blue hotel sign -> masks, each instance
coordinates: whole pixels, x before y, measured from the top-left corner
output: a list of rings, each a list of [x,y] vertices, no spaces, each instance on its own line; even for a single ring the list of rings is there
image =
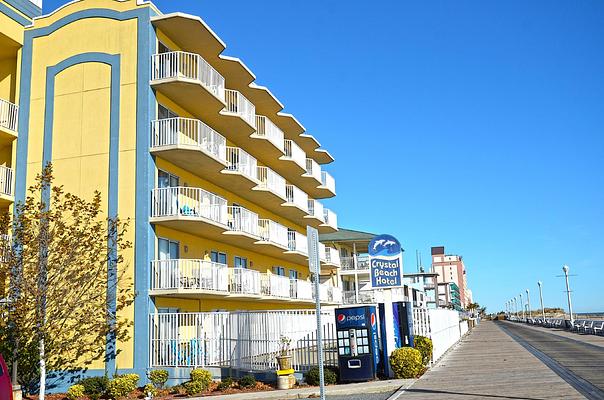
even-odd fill
[[[400,287],[402,284],[402,249],[398,240],[392,236],[383,234],[375,237],[370,243],[368,248],[371,274],[371,284],[372,288],[381,288]]]

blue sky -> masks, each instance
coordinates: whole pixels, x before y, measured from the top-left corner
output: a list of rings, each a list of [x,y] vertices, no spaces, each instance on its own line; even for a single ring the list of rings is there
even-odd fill
[[[226,54],[241,58],[256,74],[258,83],[269,86],[275,95],[335,157],[337,162],[326,167],[337,180],[338,198],[325,202],[337,211],[340,226],[397,236],[407,251],[405,269],[415,270],[415,249],[419,249],[427,262],[431,245],[444,245],[449,253],[463,254],[475,300],[493,311],[502,309],[504,302],[529,287],[534,305],[538,304],[536,280],[543,280],[546,306],[565,306],[565,298],[561,267],[566,262],[571,268],[576,311],[604,311],[603,279],[604,221],[604,39],[604,2],[599,0],[569,1],[326,1],[322,0],[204,1],[155,1],[163,12],[179,11],[200,15],[227,44]],[[65,2],[45,0],[45,13]]]

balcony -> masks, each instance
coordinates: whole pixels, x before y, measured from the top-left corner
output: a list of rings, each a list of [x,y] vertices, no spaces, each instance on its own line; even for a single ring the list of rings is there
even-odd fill
[[[10,168],[4,166],[0,166],[0,206],[7,206],[14,201],[13,170]]]
[[[250,190],[258,185],[257,174],[257,160],[241,148],[228,146],[226,148],[226,154],[227,166],[222,172],[224,181],[222,185],[232,191],[238,193],[244,192]]]
[[[304,300],[313,301],[314,299],[313,290],[314,292],[313,283],[309,281],[297,279],[292,279],[290,289],[290,297],[293,301],[294,299],[299,300]]]
[[[219,180],[224,177],[221,172],[227,165],[226,139],[200,120],[187,118],[176,117],[151,121],[151,153],[155,154],[190,172],[213,181]]]
[[[281,206],[287,198],[286,191],[286,180],[269,168],[264,166],[257,166],[257,179],[260,183],[252,190],[256,192],[258,198],[256,202],[263,205],[263,207],[268,209],[277,213],[281,212]]]
[[[250,135],[256,131],[256,125],[255,106],[242,94],[238,91],[229,89],[225,89],[225,101],[226,105],[220,113],[219,117],[214,120],[207,120],[210,124],[236,142],[249,139]]]
[[[150,222],[203,237],[207,237],[218,240],[225,240],[222,234],[227,228],[228,217],[227,212],[227,200],[200,188],[182,187],[170,187],[166,188],[157,188],[152,191],[152,206]]]
[[[282,225],[269,219],[258,219],[258,227],[260,240],[255,243],[257,245],[256,250],[266,255],[280,258],[284,258],[284,252],[289,250],[288,229]]]
[[[332,197],[336,195],[335,180],[330,174],[325,171],[321,171],[321,185],[317,189],[321,192],[321,196],[325,198],[328,197]]]
[[[321,232],[334,232],[338,230],[337,220],[337,216],[336,213],[329,209],[324,208],[326,209],[323,209],[323,219],[324,223],[320,225],[322,229],[321,228]]]
[[[288,164],[291,164],[292,173],[297,175],[301,175],[306,172],[306,154],[296,142],[290,139],[284,139],[284,152],[285,154],[280,157],[281,160],[288,161]]]
[[[228,273],[229,291],[231,295],[250,295],[259,296],[261,292],[261,275],[258,271],[241,268],[227,268]]]
[[[311,178],[312,178],[316,181],[317,185],[321,184],[321,168],[319,164],[311,158],[307,158],[306,161],[306,171],[304,175],[305,176]]]
[[[286,186],[286,201],[287,202],[283,203],[284,209],[284,213],[287,218],[293,220],[304,218],[308,213],[308,196],[301,190],[297,187],[288,183]]]
[[[317,198],[332,197],[333,195],[321,188],[322,182],[322,174],[321,167],[315,160],[308,158],[306,160],[306,168],[304,173],[299,177],[291,178],[291,182],[295,184],[313,198]]]
[[[249,136],[253,139],[253,143],[251,143],[259,153],[263,154],[268,159],[278,159],[283,156],[285,151],[284,146],[284,134],[267,116],[255,115],[255,124],[256,132]]]
[[[308,255],[308,246],[307,237],[299,232],[290,230],[288,233],[288,250],[286,253],[296,258],[296,261],[301,264],[307,263]]]
[[[237,245],[244,247],[251,245],[260,239],[259,232],[259,219],[257,214],[241,206],[227,206],[228,218],[228,223],[227,221],[228,230],[225,235],[237,237],[241,240],[237,242]]]
[[[369,274],[370,265],[369,264],[369,259],[367,255],[353,255],[355,256],[341,257],[340,260],[341,267],[340,274]]]
[[[290,278],[273,274],[268,273],[261,275],[261,293],[263,296],[280,298],[289,299],[291,295],[291,291],[292,285]]]
[[[325,251],[325,260],[324,264],[327,266],[334,267],[340,267],[341,264],[339,251],[337,249],[330,247],[326,246],[324,251]]]
[[[317,228],[325,223],[324,218],[324,208],[322,204],[318,201],[314,199],[308,199],[308,215],[304,217],[308,221],[307,224]]]
[[[0,143],[3,145],[7,144],[11,142],[17,137],[18,125],[18,106],[10,102],[0,98]]]
[[[352,290],[353,291],[342,291],[342,303],[347,305],[350,304],[369,304],[376,303],[375,293],[372,291],[358,291],[358,299],[356,291]]]
[[[204,260],[188,259],[171,259],[169,260],[158,260],[152,261],[151,282],[151,292],[155,294],[160,294],[168,292],[172,294],[179,294],[193,296],[202,294],[218,296],[225,296],[229,294],[227,265],[212,262]]]
[[[219,114],[225,106],[225,79],[198,54],[177,51],[152,55],[152,75],[150,83],[152,87],[192,113],[197,117],[211,124],[219,118]]]
[[[330,303],[341,304],[343,300],[343,293],[340,288],[335,287],[322,284],[320,287],[320,301],[323,302]]]

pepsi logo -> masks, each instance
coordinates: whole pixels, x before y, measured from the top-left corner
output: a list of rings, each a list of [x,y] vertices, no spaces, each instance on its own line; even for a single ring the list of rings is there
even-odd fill
[[[371,325],[373,328],[376,324],[376,318],[375,313],[371,313]]]
[[[346,320],[346,316],[343,314],[339,314],[337,317],[338,322],[341,323],[345,321]]]

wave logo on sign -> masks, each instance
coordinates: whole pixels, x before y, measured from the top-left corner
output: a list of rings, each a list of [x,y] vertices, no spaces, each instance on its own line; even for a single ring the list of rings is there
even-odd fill
[[[401,251],[401,246],[397,239],[389,235],[381,235],[376,237],[370,242],[369,249],[369,254],[372,256],[389,256],[398,257]]]
[[[385,288],[400,287],[402,284],[402,248],[399,241],[391,235],[383,234],[373,238],[368,247],[368,251],[370,259],[371,285],[374,288]]]

